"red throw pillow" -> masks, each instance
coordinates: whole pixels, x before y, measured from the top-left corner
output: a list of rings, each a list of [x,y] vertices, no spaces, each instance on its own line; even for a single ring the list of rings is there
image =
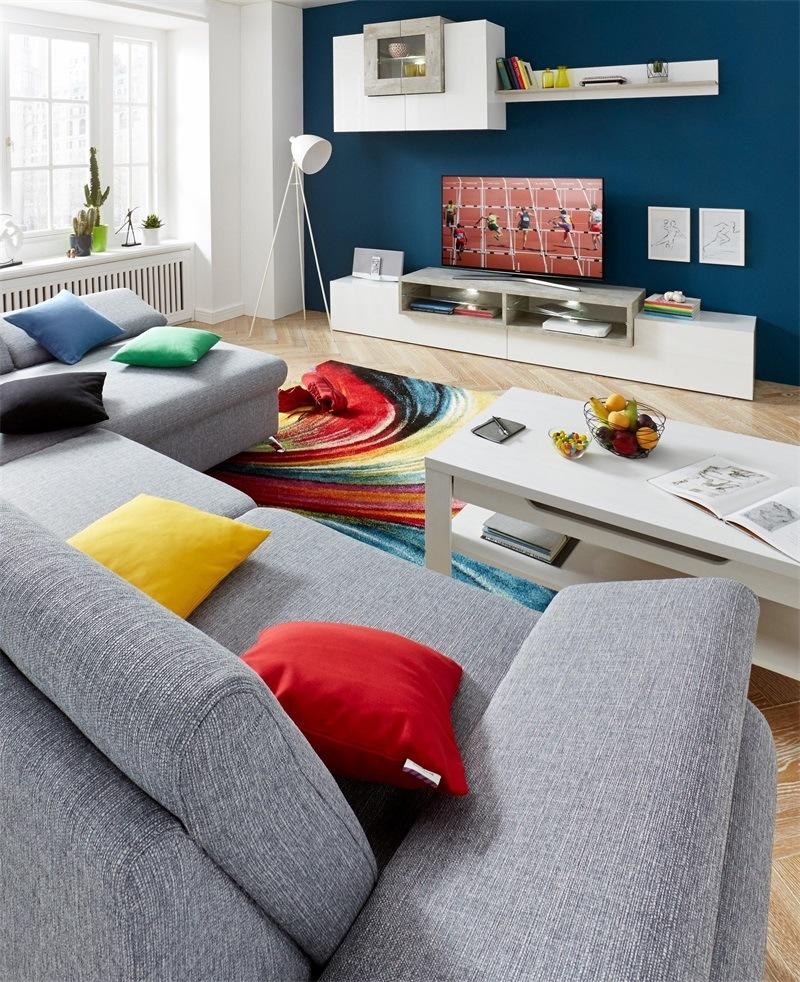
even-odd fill
[[[292,622],[267,628],[242,659],[260,675],[331,772],[341,776],[417,789],[427,784],[457,796],[468,792],[461,756],[451,726],[450,711],[463,671],[457,663],[433,649],[396,634],[359,626],[320,622]]]

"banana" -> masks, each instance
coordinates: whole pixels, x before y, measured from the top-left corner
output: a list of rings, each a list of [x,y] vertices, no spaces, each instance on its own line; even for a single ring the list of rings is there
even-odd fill
[[[595,415],[603,422],[608,422],[608,417],[609,413],[601,399],[594,397],[590,397],[590,404]]]

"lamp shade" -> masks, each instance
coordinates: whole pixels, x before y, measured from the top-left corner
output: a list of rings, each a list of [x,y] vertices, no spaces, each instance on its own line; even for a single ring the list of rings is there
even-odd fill
[[[290,138],[291,150],[294,161],[304,174],[313,174],[318,172],[327,164],[332,152],[332,144],[327,140],[316,135],[305,134]]]

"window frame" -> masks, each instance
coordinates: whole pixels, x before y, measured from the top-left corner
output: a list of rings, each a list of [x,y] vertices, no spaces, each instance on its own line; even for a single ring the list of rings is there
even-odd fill
[[[69,14],[61,14],[10,6],[0,6],[0,166],[0,212],[10,210],[10,155],[5,144],[9,131],[9,101],[7,60],[8,34],[18,32],[53,36],[60,32],[73,39],[76,34],[93,36],[97,43],[97,61],[91,65],[90,92],[90,145],[97,146],[103,184],[111,187],[109,198],[103,208],[103,222],[109,226],[108,247],[113,248],[124,242],[124,235],[117,235],[113,224],[114,204],[113,174],[114,163],[113,140],[113,45],[115,40],[149,43],[150,47],[150,192],[153,200],[147,205],[161,214],[168,208],[168,181],[164,163],[169,135],[166,124],[168,100],[166,54],[168,47],[168,33],[163,29],[111,20],[95,20]],[[67,246],[66,235],[69,229],[23,231],[23,259],[27,261],[64,254]],[[87,154],[86,166],[87,182],[89,162]]]
[[[146,106],[148,113],[148,183],[148,203],[140,207],[158,211],[159,203],[158,171],[156,166],[158,130],[156,124],[157,117],[158,81],[157,69],[158,57],[158,44],[150,39],[114,30],[111,41],[112,77],[111,93],[110,138],[112,149],[111,159],[112,163],[110,184],[112,188],[109,200],[112,200],[112,220],[116,223],[113,214],[115,207],[113,187],[117,167],[126,167],[128,171],[129,187],[133,167],[140,166],[132,162],[132,152],[131,137],[132,132],[131,115],[133,108]],[[130,97],[130,48],[132,44],[146,45],[148,49],[148,100],[146,104],[133,102]],[[113,90],[113,46],[118,42],[129,45],[129,98],[124,102],[116,102]],[[117,106],[126,106],[128,111],[128,164],[119,164],[113,156],[114,114]],[[136,215],[136,221],[144,220],[145,215]]]
[[[87,31],[10,22],[0,25],[0,63],[8,67],[1,73],[0,86],[0,130],[2,134],[4,163],[0,177],[0,210],[11,212],[11,174],[17,170],[47,170],[50,200],[50,217],[52,221],[53,193],[53,172],[57,169],[74,168],[81,165],[54,165],[52,155],[52,106],[56,103],[67,103],[71,100],[52,99],[52,57],[48,47],[48,93],[46,97],[27,100],[48,103],[48,167],[12,167],[10,160],[10,105],[11,107],[9,41],[11,34],[20,34],[62,40],[80,41],[89,44],[89,80],[88,97],[89,125],[86,166],[88,170],[88,147],[97,145],[100,133],[99,76],[99,36]],[[47,228],[25,231],[24,236],[28,240],[46,239],[63,236],[71,226],[51,226]]]

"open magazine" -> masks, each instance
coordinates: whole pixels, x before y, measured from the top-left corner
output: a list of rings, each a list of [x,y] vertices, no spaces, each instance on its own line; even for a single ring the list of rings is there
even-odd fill
[[[800,563],[800,486],[793,486],[769,473],[758,469],[737,464],[725,458],[715,456],[649,480],[656,487],[701,506],[726,523],[740,528]]]

